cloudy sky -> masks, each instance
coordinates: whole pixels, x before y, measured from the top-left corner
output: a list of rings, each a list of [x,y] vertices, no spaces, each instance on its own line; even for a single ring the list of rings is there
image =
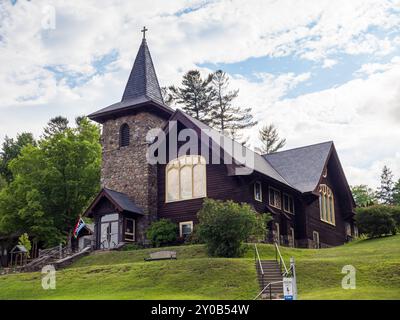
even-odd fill
[[[0,0],[0,142],[7,135],[13,137],[19,132],[30,131],[37,137],[50,117],[64,115],[71,119],[119,101],[141,40],[140,30],[145,24],[148,29],[147,38],[161,85],[178,84],[183,72],[195,67],[205,73],[221,68],[230,74],[233,88],[241,88],[237,104],[252,107],[259,124],[273,123],[278,127],[281,135],[287,138],[286,149],[329,140],[334,141],[350,184],[368,184],[373,187],[377,186],[381,169],[385,163],[390,166],[396,177],[400,179],[400,0],[275,1],[194,1],[162,0],[158,1],[88,0],[83,1],[15,0]],[[249,133],[254,147],[257,127]]]

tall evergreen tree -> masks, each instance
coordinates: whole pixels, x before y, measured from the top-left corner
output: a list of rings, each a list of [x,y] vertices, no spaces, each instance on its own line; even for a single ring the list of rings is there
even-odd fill
[[[2,150],[0,153],[0,175],[8,182],[12,181],[13,177],[12,173],[9,167],[9,163],[20,155],[22,148],[29,144],[36,145],[36,141],[33,137],[32,133],[22,133],[18,134],[15,140],[6,136],[2,146]]]
[[[400,178],[395,184],[393,191],[393,203],[396,205],[400,206]]]
[[[169,92],[166,100],[172,101],[179,105],[182,105],[182,109],[189,115],[207,124],[211,123],[211,119],[210,114],[214,91],[210,84],[213,75],[209,75],[205,80],[201,76],[200,72],[197,70],[190,70],[183,76],[182,85],[177,88],[173,86],[169,87]]]
[[[377,192],[377,196],[381,203],[383,203],[389,205],[393,204],[393,198],[394,188],[393,175],[391,170],[385,165],[382,171],[381,178],[381,184]]]
[[[211,82],[214,92],[212,109],[211,113],[213,126],[224,134],[228,134],[233,137],[241,130],[252,127],[257,124],[251,113],[252,109],[250,108],[243,108],[233,105],[233,101],[237,98],[239,91],[238,89],[234,90],[229,90],[229,78],[227,74],[221,70],[218,70],[212,75]]]
[[[45,126],[44,131],[43,138],[45,139],[50,137],[56,134],[64,132],[68,127],[69,123],[68,119],[64,117],[60,116],[58,116],[53,118],[48,122],[46,128]]]
[[[272,124],[265,124],[259,131],[259,138],[261,142],[261,148],[257,148],[257,151],[263,154],[267,154],[275,152],[284,147],[286,143],[286,139],[284,138],[280,138],[276,127]]]

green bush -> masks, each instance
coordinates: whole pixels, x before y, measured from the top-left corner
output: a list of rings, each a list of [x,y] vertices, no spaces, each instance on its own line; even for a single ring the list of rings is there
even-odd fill
[[[361,208],[357,208],[356,220],[360,233],[364,233],[371,237],[378,237],[389,234],[396,234],[396,223],[393,217],[393,208],[388,206],[382,205],[376,205],[369,207]]]
[[[167,219],[160,219],[160,220],[153,222],[148,229],[146,233],[147,237],[151,242],[154,247],[161,247],[159,246],[170,244],[176,241],[178,233],[178,229],[176,224]]]
[[[397,229],[400,230],[400,206],[391,206],[393,207],[389,207],[389,209],[390,213],[396,224]]]
[[[265,236],[266,229],[265,218],[266,215],[261,215],[257,213],[247,204],[239,204],[229,200],[225,202],[216,200],[206,199],[205,198],[202,209],[198,212],[199,224],[197,227],[198,236],[206,245],[209,255],[213,256],[228,257],[239,257],[244,253],[245,247],[242,243],[251,237],[259,238]]]

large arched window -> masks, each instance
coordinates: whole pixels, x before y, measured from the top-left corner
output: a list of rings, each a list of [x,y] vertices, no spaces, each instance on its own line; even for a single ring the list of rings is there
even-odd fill
[[[130,129],[128,125],[129,124],[124,123],[120,128],[120,147],[128,146],[130,142]]]
[[[185,155],[171,161],[166,165],[166,201],[169,202],[206,197],[206,162],[204,157],[196,155]]]
[[[319,193],[320,191],[320,217],[322,221],[335,225],[335,219],[334,200],[334,196],[332,190],[326,185],[321,183]]]

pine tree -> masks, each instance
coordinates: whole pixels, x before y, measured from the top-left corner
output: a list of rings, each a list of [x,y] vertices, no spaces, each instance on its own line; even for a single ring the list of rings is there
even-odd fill
[[[393,190],[393,203],[396,205],[400,206],[400,178],[396,183]]]
[[[392,171],[385,165],[382,171],[381,178],[381,184],[379,188],[378,189],[377,196],[381,203],[389,205],[393,204],[394,184]]]
[[[280,139],[277,129],[273,124],[267,125],[269,124],[265,124],[259,131],[259,138],[262,144],[261,148],[257,148],[257,151],[263,154],[267,154],[275,152],[284,147],[286,143],[286,138]]]
[[[43,139],[49,138],[50,137],[56,134],[64,132],[68,127],[69,122],[67,118],[61,116],[57,116],[57,117],[50,119],[50,120],[47,124],[47,125],[44,129]]]
[[[226,73],[221,70],[218,70],[213,74],[211,83],[214,91],[214,99],[211,113],[213,121],[211,125],[224,134],[227,134],[234,138],[240,130],[252,127],[257,124],[251,113],[252,109],[250,108],[241,108],[232,104],[235,99],[237,98],[239,91],[238,89],[231,91],[229,88],[229,78]]]
[[[183,76],[182,85],[181,87],[177,88],[173,86],[169,87],[169,98],[178,105],[182,105],[182,109],[189,115],[207,124],[211,124],[211,119],[210,114],[214,91],[210,84],[213,75],[208,75],[207,79],[202,79],[200,72],[197,70],[190,70]]]

